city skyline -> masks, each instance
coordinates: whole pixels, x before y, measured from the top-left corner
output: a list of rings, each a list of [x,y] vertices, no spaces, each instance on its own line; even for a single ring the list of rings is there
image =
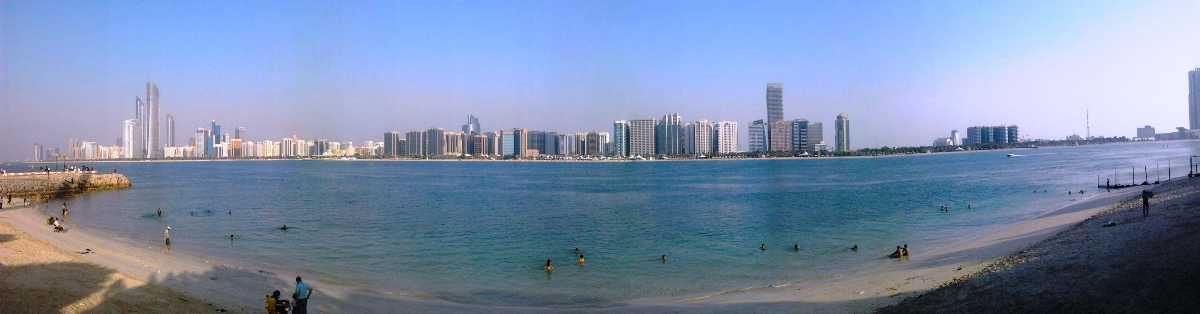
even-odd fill
[[[763,83],[783,82],[784,120],[801,118],[833,126],[835,114],[845,112],[857,121],[849,139],[854,148],[928,145],[929,140],[972,125],[1021,124],[1023,136],[1053,138],[1085,133],[1083,112],[1090,109],[1093,135],[1132,136],[1135,126],[1151,125],[1164,130],[1190,125],[1186,72],[1200,64],[1200,43],[1180,39],[1200,37],[1190,12],[1197,12],[1197,2],[1113,2],[1084,7],[1063,2],[1034,6],[1015,3],[945,4],[932,7],[861,4],[753,3],[732,8],[720,3],[697,3],[683,7],[669,3],[621,4],[506,3],[436,6],[389,4],[359,6],[305,3],[259,3],[185,6],[110,4],[60,5],[32,2],[8,4],[3,10],[2,114],[23,117],[1,127],[0,145],[23,148],[0,152],[0,160],[28,160],[28,145],[65,146],[66,139],[84,137],[106,144],[121,134],[130,96],[148,97],[130,88],[151,81],[163,87],[156,115],[171,114],[184,136],[211,120],[249,127],[260,138],[280,138],[295,134],[308,138],[379,139],[385,131],[439,127],[455,131],[469,112],[486,118],[489,130],[520,128],[568,131],[611,130],[613,121],[679,114],[687,120],[736,121],[745,133],[754,120],[765,119]],[[340,20],[331,29],[311,32],[307,25],[331,17]],[[282,12],[246,20],[245,12]],[[464,22],[446,29],[435,21],[447,19]],[[186,39],[167,35],[180,33],[196,34]],[[739,134],[739,143],[749,143],[748,134]],[[150,45],[138,38],[159,38]],[[533,16],[518,19],[523,10]]]

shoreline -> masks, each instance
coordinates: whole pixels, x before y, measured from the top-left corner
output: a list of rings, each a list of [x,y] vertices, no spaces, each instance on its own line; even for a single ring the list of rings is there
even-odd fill
[[[318,278],[309,279],[319,292],[314,298],[314,310],[329,312],[369,312],[394,310],[398,304],[407,311],[506,312],[547,312],[570,311],[605,312],[671,312],[675,311],[706,312],[743,311],[758,312],[793,311],[798,308],[809,311],[860,312],[872,310],[901,301],[896,297],[921,293],[965,274],[981,270],[992,261],[1049,237],[1130,197],[1137,189],[1108,193],[1095,193],[1031,219],[1007,225],[994,226],[988,234],[953,243],[937,251],[922,252],[914,245],[914,255],[904,263],[891,263],[881,268],[827,278],[732,290],[682,297],[661,297],[630,300],[604,307],[524,307],[459,304],[428,297],[421,293],[390,293],[322,284]],[[45,215],[35,207],[0,211],[0,222],[63,251],[75,251],[91,248],[98,251],[83,258],[88,262],[116,271],[125,276],[185,293],[229,309],[257,311],[266,293],[277,288],[286,295],[291,286],[288,275],[276,270],[244,269],[240,265],[182,253],[162,254],[153,243],[139,244],[99,236],[95,233],[76,228],[65,234],[52,233],[44,224]]]
[[[877,309],[881,313],[988,312],[997,309],[1016,312],[1178,312],[1200,305],[1196,295],[1195,279],[1200,278],[1200,268],[1191,266],[1200,255],[1200,249],[1194,245],[1200,238],[1200,215],[1195,210],[1200,201],[1200,181],[1184,179],[1132,190],[1139,192],[1146,188],[1154,193],[1148,217],[1142,217],[1140,197],[1135,196],[1123,199],[1115,205],[1085,219],[1054,235],[999,258],[979,270],[964,274],[929,291],[907,298],[897,304]]]

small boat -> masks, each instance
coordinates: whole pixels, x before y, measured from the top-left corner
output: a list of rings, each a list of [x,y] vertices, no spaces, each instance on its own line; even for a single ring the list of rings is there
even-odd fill
[[[1011,154],[1007,154],[1007,157],[1011,158],[1016,157],[1023,157],[1024,155],[1015,154],[1009,153]]]

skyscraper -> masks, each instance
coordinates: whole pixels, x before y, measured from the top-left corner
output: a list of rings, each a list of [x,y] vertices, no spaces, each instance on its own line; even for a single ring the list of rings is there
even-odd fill
[[[792,122],[781,120],[768,123],[768,150],[770,151],[783,152],[792,151],[793,146],[792,139]]]
[[[392,158],[399,156],[401,148],[399,147],[401,134],[399,132],[393,131],[391,132],[387,132],[384,134],[384,138],[383,142],[384,146],[382,155],[385,157]]]
[[[613,155],[619,157],[629,157],[629,147],[628,134],[629,126],[628,121],[622,120],[618,120],[613,123]]]
[[[134,134],[133,152],[134,156],[130,158],[141,159],[146,158],[147,154],[146,149],[146,138],[147,134],[146,123],[146,105],[140,97],[135,97],[135,124],[136,134]]]
[[[149,137],[147,142],[148,150],[148,158],[157,159],[162,157],[163,147],[160,139],[159,100],[159,91],[156,85],[152,82],[147,82],[146,87],[146,97],[148,112],[146,119],[148,127]]]
[[[791,128],[791,150],[797,152],[809,151],[808,134],[808,121],[804,119],[795,119],[790,121]]]
[[[438,128],[430,128],[425,131],[424,138],[425,157],[435,157],[442,156],[447,154],[446,133],[444,129]]]
[[[425,133],[421,131],[410,131],[405,134],[406,143],[407,147],[406,146],[405,152],[410,156],[425,156],[425,143],[424,136],[425,138]]]
[[[1195,70],[1189,71],[1188,75],[1189,79],[1189,109],[1190,116],[1189,123],[1190,129],[1197,130],[1195,129],[1200,129],[1200,68],[1196,68]]]
[[[692,155],[701,156],[699,155],[709,156],[713,155],[715,145],[714,130],[715,124],[707,120],[700,120],[690,124],[687,130],[687,153]]]
[[[529,133],[528,129],[522,128],[514,128],[512,132],[513,134],[513,143],[514,155],[519,158],[536,157],[534,156],[529,156],[528,152],[529,148]]]
[[[166,117],[167,139],[167,146],[174,147],[176,146],[175,119],[173,115],[167,114]]]
[[[807,129],[807,150],[811,152],[816,152],[818,153],[822,151],[825,144],[823,134],[823,123],[819,122],[809,122]]]
[[[964,144],[958,130],[957,131],[956,129],[951,131],[951,137],[950,135],[951,145],[955,146],[959,146]]]
[[[738,137],[738,129],[737,122],[733,121],[720,121],[722,122],[717,122],[714,128],[715,146],[715,152],[718,154],[728,154],[737,152],[739,150]]]
[[[138,124],[136,119],[123,120],[122,127],[122,158],[127,159],[134,159],[136,155],[134,149],[137,138],[137,134],[139,133]]]
[[[847,115],[844,113],[840,113],[835,120],[835,151],[841,153],[849,152],[851,150],[850,141],[850,122]]]
[[[1006,127],[1008,143],[1013,144],[1019,143],[1019,127],[1015,125],[1011,125]]]
[[[762,120],[755,120],[748,126],[749,151],[754,152],[763,152],[767,151],[767,130],[766,123]]]
[[[653,119],[634,119],[628,121],[629,152],[629,156],[640,156],[647,157],[652,156],[656,153],[655,138],[656,121]]]
[[[245,127],[235,127],[234,139],[247,139],[248,135]]]
[[[655,134],[656,134],[656,154],[663,155],[678,155],[683,153],[682,146],[683,142],[681,136],[683,133],[683,128],[682,119],[680,115],[673,113],[664,116],[658,123]]]
[[[768,83],[766,89],[767,123],[771,123],[783,120],[783,88],[782,83]]]
[[[466,122],[462,127],[462,131],[465,135],[469,135],[478,134],[481,132],[479,121],[474,115],[468,115]]]

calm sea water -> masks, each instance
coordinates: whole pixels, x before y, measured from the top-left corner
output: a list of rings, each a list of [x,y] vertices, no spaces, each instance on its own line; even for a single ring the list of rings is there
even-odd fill
[[[420,292],[457,303],[566,306],[607,304],[649,297],[677,297],[820,278],[871,267],[897,244],[907,243],[917,252],[972,238],[991,227],[1035,217],[1069,202],[1066,190],[1093,189],[1097,175],[1111,176],[1115,169],[1127,184],[1131,166],[1150,165],[1152,182],[1156,161],[1165,179],[1167,158],[1171,159],[1176,177],[1186,173],[1187,156],[1200,151],[1200,141],[1017,150],[1025,157],[1007,158],[1005,151],[871,159],[707,161],[593,163],[257,161],[173,163],[122,163],[97,165],[102,171],[117,168],[136,183],[128,190],[90,194],[72,200],[72,222],[146,245],[158,245],[164,224],[172,225],[177,249],[277,269],[291,270],[331,282],[386,291]],[[582,248],[588,260],[587,267],[575,267],[573,249]],[[549,276],[539,268],[550,257],[559,269]],[[152,217],[158,206],[168,213],[162,220]],[[956,209],[948,214],[936,210],[943,203]],[[284,224],[296,228],[285,233],[275,229]],[[854,243],[861,247],[859,254],[846,249]],[[670,256],[667,265],[657,261],[662,254]],[[802,246],[800,253],[788,250],[794,243]],[[232,243],[225,236],[232,233],[241,237]],[[760,242],[768,245],[769,251],[759,251]]]

